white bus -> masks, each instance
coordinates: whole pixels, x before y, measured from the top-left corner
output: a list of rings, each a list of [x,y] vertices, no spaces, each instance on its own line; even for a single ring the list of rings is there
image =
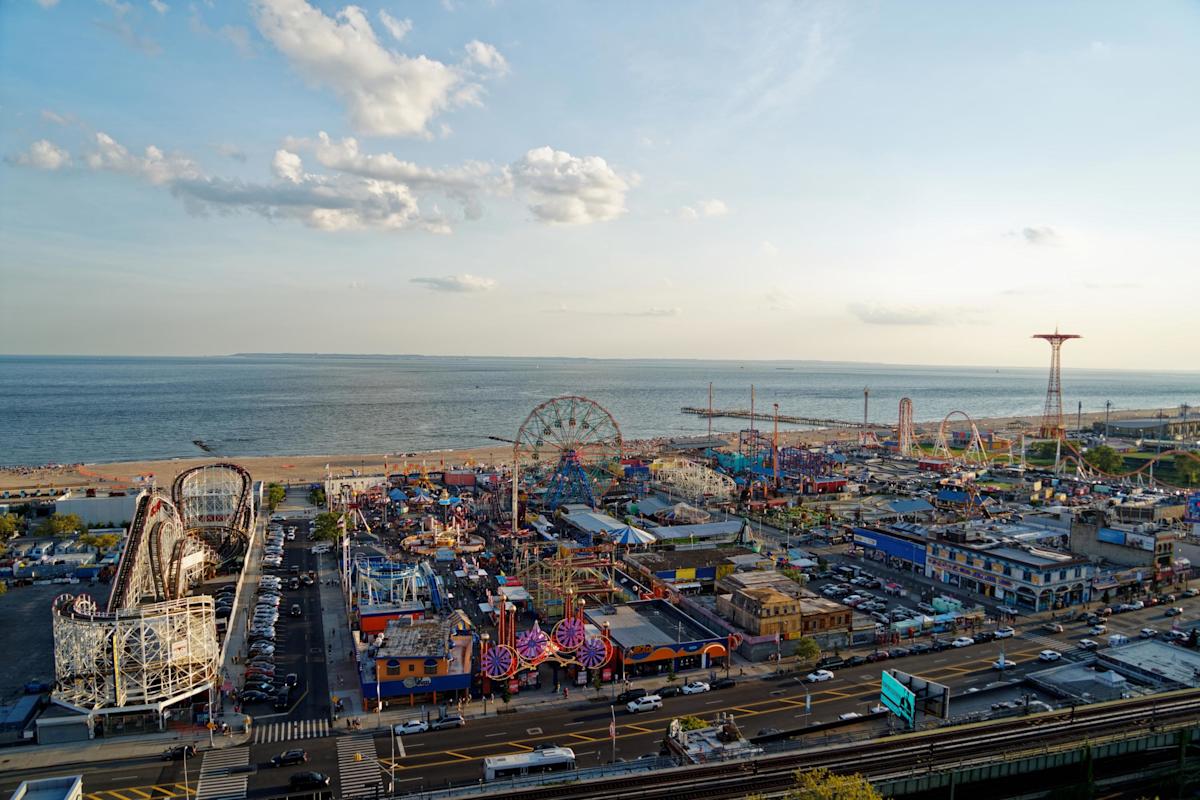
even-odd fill
[[[541,773],[576,769],[575,753],[572,749],[563,747],[550,747],[542,750],[526,753],[488,757],[484,758],[484,780],[489,781]]]

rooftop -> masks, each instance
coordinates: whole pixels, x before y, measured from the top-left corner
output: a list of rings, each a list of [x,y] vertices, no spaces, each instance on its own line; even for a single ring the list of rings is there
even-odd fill
[[[650,571],[693,568],[723,564],[735,556],[756,555],[751,550],[741,547],[730,547],[724,548],[707,547],[699,549],[651,551],[627,554],[624,559],[632,561]]]
[[[1124,645],[1099,651],[1098,658],[1100,662],[1135,680],[1171,683],[1187,687],[1200,687],[1200,653],[1168,644],[1158,640],[1134,640]]]
[[[386,626],[384,643],[379,647],[377,658],[431,657],[444,657],[449,651],[449,638],[454,629],[440,621],[418,621],[411,623],[401,620],[390,620]]]
[[[664,600],[656,599],[636,602],[614,607],[589,608],[585,612],[587,618],[598,627],[608,624],[613,642],[621,647],[630,647],[641,645],[675,644],[681,642],[704,641],[722,638],[694,619]]]

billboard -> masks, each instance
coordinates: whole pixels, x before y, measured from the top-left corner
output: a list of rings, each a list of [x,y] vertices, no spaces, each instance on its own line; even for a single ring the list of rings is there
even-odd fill
[[[1200,493],[1194,493],[1188,497],[1185,505],[1184,522],[1200,524]]]
[[[1097,536],[1098,541],[1125,546],[1125,532],[1103,527],[1099,529]]]
[[[903,685],[887,671],[881,674],[881,702],[895,715],[906,722],[910,728],[914,727],[915,705],[915,693]]]
[[[949,708],[950,694],[948,686],[928,680],[919,676],[910,674],[896,669],[889,669],[884,675],[891,678],[899,685],[906,688],[920,704],[920,709],[924,714],[944,719],[949,719]]]

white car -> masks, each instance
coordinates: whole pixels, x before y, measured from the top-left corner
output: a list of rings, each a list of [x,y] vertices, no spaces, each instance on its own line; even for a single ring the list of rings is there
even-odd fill
[[[1085,638],[1079,641],[1079,646],[1086,650],[1096,650],[1101,646],[1096,641]]]
[[[1052,662],[1060,660],[1062,658],[1062,654],[1057,651],[1048,649],[1040,652],[1038,657],[1039,661],[1048,662]]]
[[[970,637],[962,636],[954,639],[951,643],[952,646],[958,648],[970,646],[975,644],[975,640]]]
[[[1019,664],[1015,661],[1010,659],[1006,659],[1003,661],[998,661],[992,662],[992,667],[997,670],[1001,671],[1014,668]]]
[[[1011,638],[1016,634],[1015,629],[1010,626],[1005,626],[997,629],[995,632],[995,638],[999,639],[1006,638]]]
[[[1140,637],[1144,639],[1150,639],[1155,637],[1158,633],[1156,629],[1148,627],[1140,629]]]
[[[662,700],[660,696],[656,695],[647,695],[627,703],[626,707],[629,713],[638,713],[642,711],[648,711],[662,708]]]
[[[835,677],[833,672],[825,669],[820,669],[808,674],[805,680],[811,683],[820,682],[831,680]]]
[[[1105,634],[1107,631],[1107,625],[1098,624],[1091,627],[1089,631],[1090,634],[1096,636]]]
[[[294,529],[291,529],[286,535],[286,541],[295,541],[296,535]]]
[[[682,693],[686,695],[697,694],[707,692],[710,690],[710,684],[700,681],[693,681],[686,684],[682,687]]]
[[[1141,610],[1145,608],[1145,603],[1140,600],[1136,600],[1129,604],[1131,610]]]
[[[863,716],[857,712],[847,712],[839,715],[838,719],[842,721],[847,721],[859,718]]]
[[[395,735],[406,735],[426,732],[430,729],[428,723],[423,720],[417,719],[413,719],[396,724],[393,729]]]

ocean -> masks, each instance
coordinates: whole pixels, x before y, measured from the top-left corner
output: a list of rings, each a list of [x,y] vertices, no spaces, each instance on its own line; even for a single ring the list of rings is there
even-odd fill
[[[757,409],[768,415],[774,402],[782,412],[809,417],[861,420],[864,387],[870,387],[870,420],[894,426],[900,397],[911,397],[916,421],[938,420],[955,409],[976,417],[1041,414],[1046,388],[1046,370],[792,362],[387,356],[256,355],[203,358],[53,357],[0,356],[0,465],[113,461],[201,455],[193,440],[203,440],[217,456],[284,455],[459,449],[494,444],[487,436],[511,439],[530,410],[540,402],[561,394],[582,394],[601,404],[614,416],[626,439],[706,433],[706,419],[680,413],[681,406],[706,406],[711,381],[716,408],[749,408],[751,383],[756,387]],[[1107,400],[1117,409],[1177,408],[1183,402],[1200,407],[1200,372],[1162,373],[1065,369],[1063,376],[1064,411],[1102,411]],[[735,431],[749,425],[743,420],[716,419],[713,431]]]

